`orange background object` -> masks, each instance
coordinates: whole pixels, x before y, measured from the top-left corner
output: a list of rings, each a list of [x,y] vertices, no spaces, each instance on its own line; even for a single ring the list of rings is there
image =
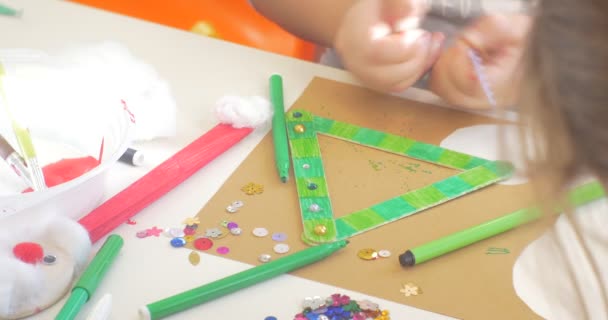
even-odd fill
[[[316,53],[316,46],[292,35],[261,15],[249,4],[248,0],[71,0],[74,2],[153,22],[189,31],[199,22],[204,22],[213,28],[214,37],[271,52],[311,61],[315,61]]]

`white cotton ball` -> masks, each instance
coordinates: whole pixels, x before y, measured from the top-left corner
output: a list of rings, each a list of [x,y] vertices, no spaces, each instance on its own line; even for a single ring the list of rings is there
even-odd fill
[[[263,97],[257,96],[248,97],[232,96],[224,96],[217,101],[216,106],[216,115],[219,121],[224,124],[229,124],[236,128],[241,128],[246,127],[255,128],[267,123],[272,116],[272,109],[269,101]]]

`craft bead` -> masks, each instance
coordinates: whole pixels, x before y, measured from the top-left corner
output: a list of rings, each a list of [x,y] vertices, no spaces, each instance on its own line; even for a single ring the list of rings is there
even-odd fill
[[[170,241],[171,246],[172,246],[176,248],[183,247],[186,243],[186,241],[182,238],[175,238]]]
[[[53,255],[48,254],[50,255],[45,255],[43,258],[43,263],[47,265],[51,265],[55,263],[56,261],[56,257]]]
[[[206,250],[210,249],[213,245],[213,241],[212,240],[207,238],[202,237],[197,239],[194,242],[194,247],[199,250]]]
[[[271,255],[267,254],[261,254],[258,258],[259,261],[265,263],[270,261],[271,259]]]
[[[327,227],[324,225],[318,225],[314,227],[314,233],[318,235],[322,235],[326,234],[327,230]]]
[[[309,183],[307,187],[310,190],[316,190],[318,188],[317,184],[313,183]]]
[[[321,207],[318,204],[314,203],[316,204],[311,204],[309,207],[309,211],[313,212],[317,212],[321,211]]]
[[[358,254],[358,257],[364,260],[373,260],[377,259],[378,255],[378,254],[376,251],[376,250],[370,248],[366,248],[358,251],[357,256]]]
[[[254,228],[252,232],[255,236],[260,237],[264,237],[268,235],[268,230],[264,228]]]
[[[230,233],[234,235],[238,235],[242,234],[242,229],[238,227],[230,229]]]
[[[273,248],[276,253],[283,254],[289,252],[290,249],[288,244],[283,243],[282,243],[275,245],[274,248]]]
[[[302,117],[302,113],[298,111],[297,111],[293,113],[293,117],[295,118],[299,118]]]
[[[391,252],[388,250],[381,250],[379,251],[378,252],[378,256],[382,257],[383,258],[387,258],[391,256]]]
[[[306,129],[305,129],[304,125],[300,124],[294,126],[294,131],[297,133],[304,133]]]

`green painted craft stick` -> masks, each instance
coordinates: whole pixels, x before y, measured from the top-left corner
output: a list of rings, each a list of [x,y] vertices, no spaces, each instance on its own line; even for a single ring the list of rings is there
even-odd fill
[[[246,270],[241,272],[173,296],[147,305],[140,309],[140,315],[142,319],[153,320],[160,319],[239,290],[272,278],[292,271],[321,260],[333,254],[347,245],[348,241],[344,240],[332,243],[311,247],[290,255]]]
[[[273,106],[272,131],[275,153],[275,160],[279,176],[282,182],[287,182],[289,175],[289,152],[288,143],[285,120],[283,89],[282,78],[280,75],[274,74],[269,78],[270,90],[270,99]]]
[[[539,218],[542,210],[538,207],[530,207],[532,208],[521,209],[506,215],[498,218],[430,242],[409,250],[399,256],[399,261],[402,266],[414,266],[440,256],[454,251],[488,238],[505,232]],[[604,188],[597,182],[592,182],[574,188],[569,194],[569,201],[574,206],[580,206],[599,199],[605,196]]]

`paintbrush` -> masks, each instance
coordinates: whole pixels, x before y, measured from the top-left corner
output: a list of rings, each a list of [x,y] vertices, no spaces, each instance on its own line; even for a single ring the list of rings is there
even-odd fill
[[[33,188],[33,184],[28,170],[23,159],[19,154],[1,134],[0,136],[0,157],[5,160],[12,169],[17,175],[23,179],[23,180],[28,186]]]
[[[20,126],[11,114],[6,95],[2,83],[2,78],[5,74],[5,70],[0,62],[0,97],[5,108],[7,116],[11,122],[13,131],[16,137],[22,155],[25,160],[29,171],[32,184],[31,185],[35,191],[43,190],[47,188],[42,169],[38,161],[29,130]]]

